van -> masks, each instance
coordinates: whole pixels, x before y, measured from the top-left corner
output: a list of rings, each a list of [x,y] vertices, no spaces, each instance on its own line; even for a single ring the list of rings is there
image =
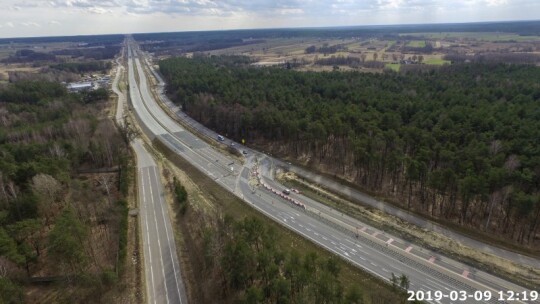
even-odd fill
[[[224,141],[224,137],[222,135],[218,135],[217,138],[219,141]]]

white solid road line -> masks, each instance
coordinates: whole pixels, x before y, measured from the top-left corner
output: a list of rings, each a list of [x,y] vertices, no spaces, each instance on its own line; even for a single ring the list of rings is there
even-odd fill
[[[143,193],[142,198],[142,204],[144,220],[146,227],[146,231],[147,243],[149,244],[150,240],[147,211],[146,204],[147,204],[146,199],[146,194],[145,190],[146,186],[144,182],[144,177],[143,170],[141,167],[139,176],[141,181],[141,188]],[[154,299],[154,303],[156,303],[156,298],[154,293],[155,289],[155,282],[152,263],[152,256],[150,246],[145,247],[148,252],[150,271],[151,279],[152,290],[148,290],[148,295],[153,294],[148,300]],[[147,285],[147,289],[150,289],[148,283]]]
[[[173,251],[172,253],[173,246],[171,246],[172,243],[169,237],[169,231],[167,227],[167,223],[164,212],[164,206],[166,206],[164,201],[163,200],[162,195],[159,195],[159,203],[162,217],[165,228],[169,251],[173,267],[174,277],[175,275],[175,280],[177,288],[177,292],[179,297],[180,303],[182,303],[182,298],[180,292],[179,280],[178,280],[176,267],[174,261]],[[154,169],[154,173],[156,180],[160,180],[157,174],[157,167],[153,167]]]
[[[323,208],[323,213],[330,215],[337,212],[337,215],[328,216],[324,216],[326,221],[318,221],[316,226],[310,223],[308,219],[303,216],[298,218],[298,222],[291,224],[284,215],[279,210],[283,211],[283,205],[280,199],[268,195],[263,191],[254,196],[244,185],[236,184],[232,189],[240,189],[240,193],[232,192],[258,210],[282,224],[286,222],[285,226],[311,240],[332,252],[339,255],[357,265],[365,269],[384,280],[388,280],[385,273],[380,271],[381,267],[374,271],[369,267],[365,267],[367,263],[359,262],[356,258],[351,258],[347,252],[343,253],[343,249],[335,247],[336,243],[332,241],[333,247],[321,241],[321,237],[313,236],[314,233],[331,232],[328,237],[336,241],[340,242],[344,239],[352,243],[348,238],[355,239],[351,234],[338,229],[343,229],[343,226],[347,227],[356,223],[340,213],[333,210],[327,211]],[[427,265],[424,260],[418,260],[413,257],[407,257],[394,245],[382,244],[382,249],[378,249],[379,243],[384,242],[384,238],[365,235],[362,244],[370,254],[371,264],[377,267],[373,261],[385,266],[391,270],[399,269],[400,273],[409,273],[426,288],[431,290],[433,286],[429,281],[436,281],[441,284],[451,287],[471,289],[478,288],[478,281],[473,285],[471,280],[464,280],[453,275],[449,274],[442,270],[440,265]],[[197,149],[197,152],[189,148],[189,143],[181,143],[182,139],[176,137],[172,133],[169,145],[178,141],[179,145],[188,147],[185,149],[191,153],[182,153],[187,160],[198,168],[208,172],[203,164],[201,167],[201,159],[205,159],[210,155],[214,156],[216,152],[210,148]],[[226,188],[231,188],[229,184],[231,178],[224,178],[217,181]],[[299,229],[294,226],[305,227],[301,223],[308,223],[313,229],[307,228]],[[155,104],[150,106],[153,110],[158,110],[153,99],[147,101]],[[339,227],[335,228],[334,220],[340,222]],[[320,209],[320,207],[309,208],[315,211]],[[452,279],[446,283],[445,278]],[[372,232],[377,230],[369,227]],[[413,262],[416,264],[409,264],[406,262]],[[236,181],[241,180],[237,176]],[[304,215],[312,219],[310,215]],[[364,253],[363,249],[358,251]],[[219,173],[219,168],[215,167]],[[269,184],[275,183],[273,180]],[[358,244],[358,248],[363,248]],[[364,260],[362,257],[357,258]]]
[[[154,221],[156,229],[156,236],[158,244],[159,252],[160,252],[159,256],[160,260],[162,273],[163,277],[163,284],[165,289],[166,301],[168,304],[169,302],[168,290],[167,286],[166,282],[167,282],[165,273],[165,269],[163,261],[163,255],[162,250],[159,233],[158,234],[159,230],[157,222],[157,218],[155,210],[155,204],[152,187],[150,185],[150,195],[152,203],[152,207],[154,219]],[[151,184],[150,172],[147,169],[149,183]]]

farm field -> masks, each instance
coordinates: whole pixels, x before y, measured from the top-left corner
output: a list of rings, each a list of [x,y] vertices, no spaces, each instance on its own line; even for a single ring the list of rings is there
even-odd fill
[[[385,67],[397,72],[399,72],[401,65],[401,64],[397,63],[399,64],[393,63],[387,63]]]
[[[408,42],[407,46],[412,47],[418,48],[422,48],[426,46],[426,42],[422,40],[413,40],[409,42]]]
[[[313,71],[317,72],[334,70],[332,66],[324,66],[317,64],[317,60],[341,57],[348,58],[354,58],[366,63],[372,62],[371,66],[352,66],[339,64],[335,65],[342,71],[356,70],[366,72],[374,72],[381,71],[386,67],[396,71],[400,71],[400,65],[394,62],[401,58],[411,60],[415,54],[401,53],[401,46],[421,48],[426,46],[426,42],[422,40],[403,41],[379,39],[333,39],[301,38],[281,39],[268,39],[261,43],[238,46],[205,52],[209,55],[242,55],[250,57],[255,61],[257,66],[267,66],[284,64],[289,61],[295,64],[295,69],[302,71]],[[423,63],[433,65],[441,65],[450,62],[443,59],[443,55],[438,53],[423,55]],[[312,46],[319,48],[326,46],[340,46],[340,50],[336,52],[325,52],[306,53],[306,49]],[[189,53],[187,57],[193,55]]]
[[[536,36],[523,36],[516,34],[507,33],[485,32],[443,32],[439,33],[414,33],[400,34],[400,36],[409,36],[424,37],[430,39],[473,39],[477,40],[494,42],[507,41],[540,41],[540,37]]]
[[[432,58],[424,60],[425,65],[426,64],[435,65],[440,65],[448,64],[452,63],[448,60],[446,60],[439,58]]]

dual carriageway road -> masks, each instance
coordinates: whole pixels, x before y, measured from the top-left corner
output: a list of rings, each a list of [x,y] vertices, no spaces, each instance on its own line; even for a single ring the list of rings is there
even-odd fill
[[[249,150],[244,165],[220,152],[181,126],[165,112],[151,94],[145,70],[141,62],[141,56],[134,41],[128,39],[129,62],[128,66],[130,91],[132,106],[141,127],[150,138],[159,140],[225,188],[268,217],[361,268],[384,280],[388,281],[392,274],[406,274],[411,282],[410,290],[416,291],[433,292],[439,291],[448,294],[452,291],[465,291],[471,295],[476,291],[490,290],[495,297],[486,303],[502,303],[495,298],[498,291],[511,290],[517,292],[528,290],[517,285],[412,244],[367,225],[299,194],[292,195],[306,207],[297,207],[281,196],[260,187],[253,188],[249,184],[249,179],[258,178],[260,183],[266,185],[279,193],[284,187],[273,180],[270,170],[273,160],[265,155],[238,145],[239,149]],[[453,303],[449,298],[444,298],[432,303]],[[140,77],[139,83],[134,79],[134,68]]]

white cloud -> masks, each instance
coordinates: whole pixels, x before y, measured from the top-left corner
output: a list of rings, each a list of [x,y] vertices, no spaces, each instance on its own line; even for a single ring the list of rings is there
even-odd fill
[[[29,22],[21,22],[22,27],[23,26],[30,27],[40,27],[42,26],[37,23],[32,21],[27,21]]]
[[[97,14],[101,14],[112,13],[112,10],[103,8],[104,7],[97,7],[93,6],[95,7],[88,7],[86,10],[91,13]]]
[[[403,0],[378,0],[377,3],[380,8],[385,9],[396,9],[400,7],[404,2]]]
[[[485,0],[485,2],[486,2],[488,6],[498,6],[507,4],[509,2],[506,0]]]
[[[540,15],[540,0],[297,0],[1,0],[4,10],[0,10],[0,20],[11,20],[2,22],[3,27],[0,31],[0,37],[23,35],[50,35],[134,32],[201,30],[237,28],[358,25],[381,24],[461,22],[538,19]],[[43,25],[39,28],[27,21]]]
[[[304,13],[304,10],[299,8],[285,8],[281,9],[277,9],[276,12],[282,15],[299,15]]]
[[[38,23],[34,22],[21,22],[20,24],[26,27],[41,27]]]

